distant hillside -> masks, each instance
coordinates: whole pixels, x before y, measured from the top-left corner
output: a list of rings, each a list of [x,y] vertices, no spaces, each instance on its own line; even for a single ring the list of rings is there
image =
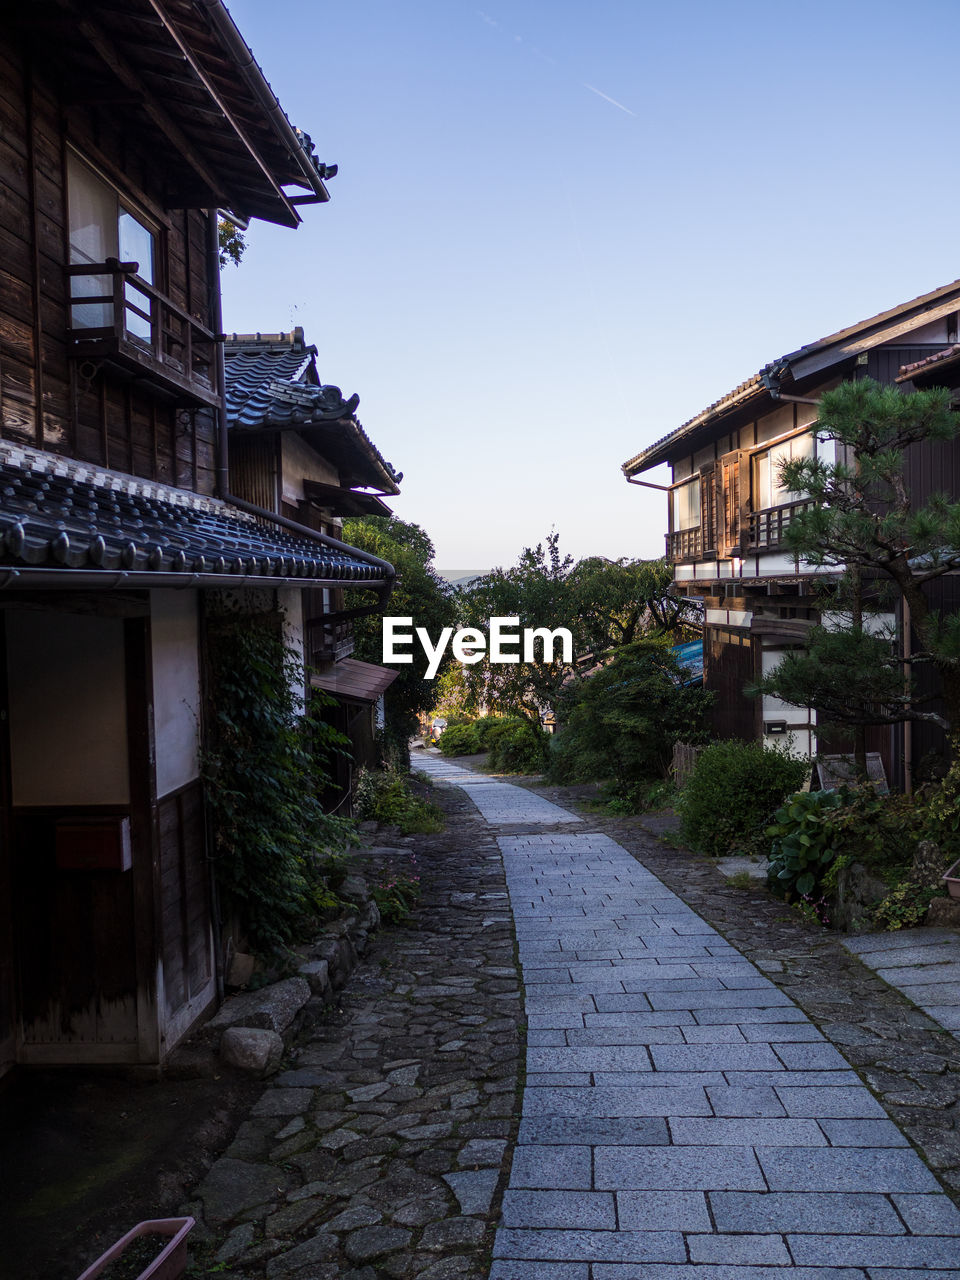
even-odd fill
[[[471,581],[476,578],[485,576],[489,571],[485,569],[465,570],[461,569],[449,570],[438,569],[437,573],[449,583],[454,586],[461,586]]]

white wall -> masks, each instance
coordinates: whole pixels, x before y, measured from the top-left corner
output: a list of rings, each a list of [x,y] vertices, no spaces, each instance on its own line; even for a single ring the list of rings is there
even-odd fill
[[[277,602],[283,613],[283,642],[296,653],[302,677],[292,689],[300,713],[304,712],[306,699],[305,668],[305,645],[302,590],[298,588],[285,588],[277,590]]]
[[[22,806],[124,805],[130,800],[123,625],[120,619],[46,611],[17,611],[6,614],[13,805]]]
[[[192,591],[156,590],[151,592],[151,635],[157,794],[159,798],[195,780],[199,775],[200,680],[197,592]]]

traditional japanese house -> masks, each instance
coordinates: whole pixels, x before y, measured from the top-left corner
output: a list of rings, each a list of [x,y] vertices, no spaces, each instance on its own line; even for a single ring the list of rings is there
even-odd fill
[[[401,476],[385,461],[356,418],[359,397],[344,398],[338,386],[322,385],[317,368],[317,347],[306,344],[302,327],[288,333],[228,335],[225,343],[230,482],[233,494],[334,539],[342,538],[342,517],[392,514],[384,498],[398,495]],[[376,730],[383,720],[382,696],[397,674],[395,670],[353,659],[353,619],[360,614],[379,610],[380,604],[349,604],[342,587],[308,587],[285,594],[286,627],[290,643],[303,653],[306,690],[320,690],[331,696],[322,709],[324,718],[350,739],[351,752],[337,757],[334,804],[340,813],[348,812],[356,768],[376,763]]]
[[[0,958],[0,1073],[14,1063],[157,1064],[218,997],[218,962],[199,762],[205,599],[219,589],[255,588],[263,595],[390,587],[391,566],[327,538],[321,526],[284,523],[273,503],[243,506],[229,499],[218,259],[218,209],[295,228],[300,205],[327,201],[330,170],[316,160],[309,138],[292,127],[220,0],[127,0],[123,5],[50,0],[6,9],[0,28]]]
[[[818,440],[813,430],[819,395],[842,381],[867,376],[885,384],[899,380],[902,366],[925,360],[957,340],[960,309],[960,282],[955,282],[771,361],[725,396],[627,461],[622,467],[628,482],[667,490],[668,522],[666,553],[673,566],[675,592],[702,597],[704,605],[704,681],[715,694],[714,727],[720,736],[792,742],[794,750],[811,756],[819,749],[815,713],[770,698],[752,699],[743,695],[746,684],[775,667],[786,650],[800,644],[821,613],[812,570],[786,551],[782,538],[792,516],[807,505],[808,498],[780,487],[779,463],[812,454],[833,461],[834,442]],[[926,443],[913,446],[905,459],[907,482],[918,503],[935,491],[960,492],[960,446]],[[868,730],[868,750],[881,752],[888,778],[902,784],[912,759],[937,744],[937,729],[895,727]],[[663,462],[671,467],[671,484],[662,487],[639,478]]]

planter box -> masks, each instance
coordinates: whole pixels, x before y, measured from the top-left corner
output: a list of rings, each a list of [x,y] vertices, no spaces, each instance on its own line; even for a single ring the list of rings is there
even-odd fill
[[[947,871],[941,878],[946,887],[951,898],[960,898],[960,859],[958,859]]]
[[[118,1261],[136,1242],[152,1235],[167,1240],[162,1248],[157,1240],[158,1253],[135,1275],[134,1280],[182,1280],[185,1274],[187,1258],[186,1238],[196,1221],[191,1217],[143,1221],[135,1226],[116,1242],[79,1276],[79,1280],[93,1280],[103,1274],[111,1264]]]

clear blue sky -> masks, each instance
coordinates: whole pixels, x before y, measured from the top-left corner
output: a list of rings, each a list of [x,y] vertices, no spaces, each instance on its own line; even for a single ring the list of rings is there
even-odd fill
[[[510,562],[555,526],[573,555],[659,556],[666,522],[663,496],[626,485],[619,464],[787,350],[960,277],[958,167],[953,149],[960,9],[953,0],[836,0],[795,5],[708,0],[517,0],[470,0],[227,1],[290,118],[314,137],[321,159],[340,166],[329,205],[306,208],[297,232],[254,223],[242,267],[224,271],[225,326],[239,330],[303,328],[318,348],[321,377],[360,397],[359,418],[386,457],[406,474],[395,513],[424,525],[436,544],[439,567],[470,569]]]

